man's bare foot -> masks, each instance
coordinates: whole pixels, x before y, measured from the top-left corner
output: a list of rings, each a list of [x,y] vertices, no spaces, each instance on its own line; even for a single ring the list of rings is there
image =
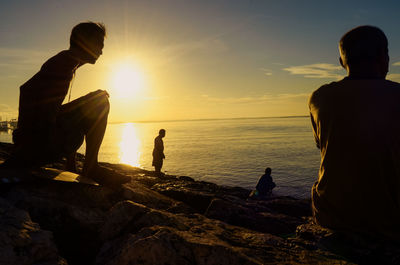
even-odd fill
[[[77,173],[78,171],[77,172],[76,161],[76,153],[74,153],[72,154],[67,157],[65,166],[66,170],[72,172]]]

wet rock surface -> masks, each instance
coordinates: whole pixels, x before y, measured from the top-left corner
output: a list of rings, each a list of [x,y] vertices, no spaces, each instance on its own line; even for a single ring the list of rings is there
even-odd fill
[[[222,187],[212,183],[196,181],[189,177],[164,176],[159,178],[151,172],[125,165],[101,163],[105,167],[132,178],[131,182],[117,189],[39,179],[30,182],[0,185],[0,264],[188,264],[338,264],[369,263],[363,256],[373,256],[384,263],[395,263],[400,261],[395,244],[380,244],[370,245],[367,240],[358,241],[332,236],[332,232],[309,223],[310,201],[284,197],[272,197],[265,201],[247,200],[249,190],[231,187]],[[10,145],[0,143],[0,161],[6,158]],[[351,245],[351,251],[343,251],[340,247],[343,241]],[[62,168],[61,162],[49,165],[56,168]],[[83,160],[79,155],[79,166]]]

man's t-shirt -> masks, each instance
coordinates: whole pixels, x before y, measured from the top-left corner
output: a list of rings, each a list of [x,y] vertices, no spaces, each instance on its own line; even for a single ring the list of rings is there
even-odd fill
[[[316,221],[323,226],[338,229],[345,229],[389,237],[398,239],[400,235],[400,84],[391,81],[380,79],[371,79],[353,80],[347,78],[343,80],[325,85],[314,91],[310,98],[309,105],[313,129],[316,142],[321,152],[321,161],[318,180],[312,187],[312,199],[314,216]]]
[[[152,155],[153,155],[153,160],[161,160],[161,162],[164,157],[165,159],[164,152],[164,146],[163,141],[161,136],[159,134],[154,140],[154,147]]]
[[[56,118],[64,99],[68,92],[69,87],[75,71],[79,65],[79,60],[72,55],[70,51],[66,50],[59,53],[44,63],[39,72],[20,87],[19,110],[18,124],[17,128],[14,132],[14,141],[17,145],[22,144],[26,145],[33,141],[42,143],[51,139],[51,132],[54,128],[56,122]]]
[[[260,196],[268,195],[276,185],[274,183],[271,175],[263,174],[260,179],[256,186],[256,190],[258,191]]]

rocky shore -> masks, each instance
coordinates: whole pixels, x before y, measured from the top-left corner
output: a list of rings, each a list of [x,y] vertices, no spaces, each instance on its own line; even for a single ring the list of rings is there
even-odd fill
[[[124,165],[101,163],[117,173],[130,176],[133,180],[117,189],[110,189],[105,187],[38,179],[34,181],[0,186],[0,264],[47,264],[103,264],[114,265],[137,264],[285,264],[391,264],[400,262],[400,249],[395,244],[350,237],[313,225],[310,221],[310,201],[284,197],[272,197],[265,201],[248,200],[249,190],[236,187],[223,187],[212,183],[196,181],[187,176],[171,176],[157,177],[152,172]],[[0,143],[0,161],[6,158],[11,145]],[[51,167],[62,168],[62,163],[54,163]],[[78,164],[82,165],[80,155]]]

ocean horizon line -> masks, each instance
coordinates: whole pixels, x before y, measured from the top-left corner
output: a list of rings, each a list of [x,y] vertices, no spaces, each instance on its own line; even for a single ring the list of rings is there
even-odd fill
[[[272,116],[252,117],[245,117],[225,118],[209,118],[189,119],[185,119],[165,120],[153,120],[133,121],[116,121],[108,122],[108,124],[115,124],[134,123],[153,123],[182,122],[204,121],[223,120],[244,120],[249,119],[247,120],[254,119],[265,119],[286,118],[301,118],[310,117],[307,115],[294,115],[292,116]]]

